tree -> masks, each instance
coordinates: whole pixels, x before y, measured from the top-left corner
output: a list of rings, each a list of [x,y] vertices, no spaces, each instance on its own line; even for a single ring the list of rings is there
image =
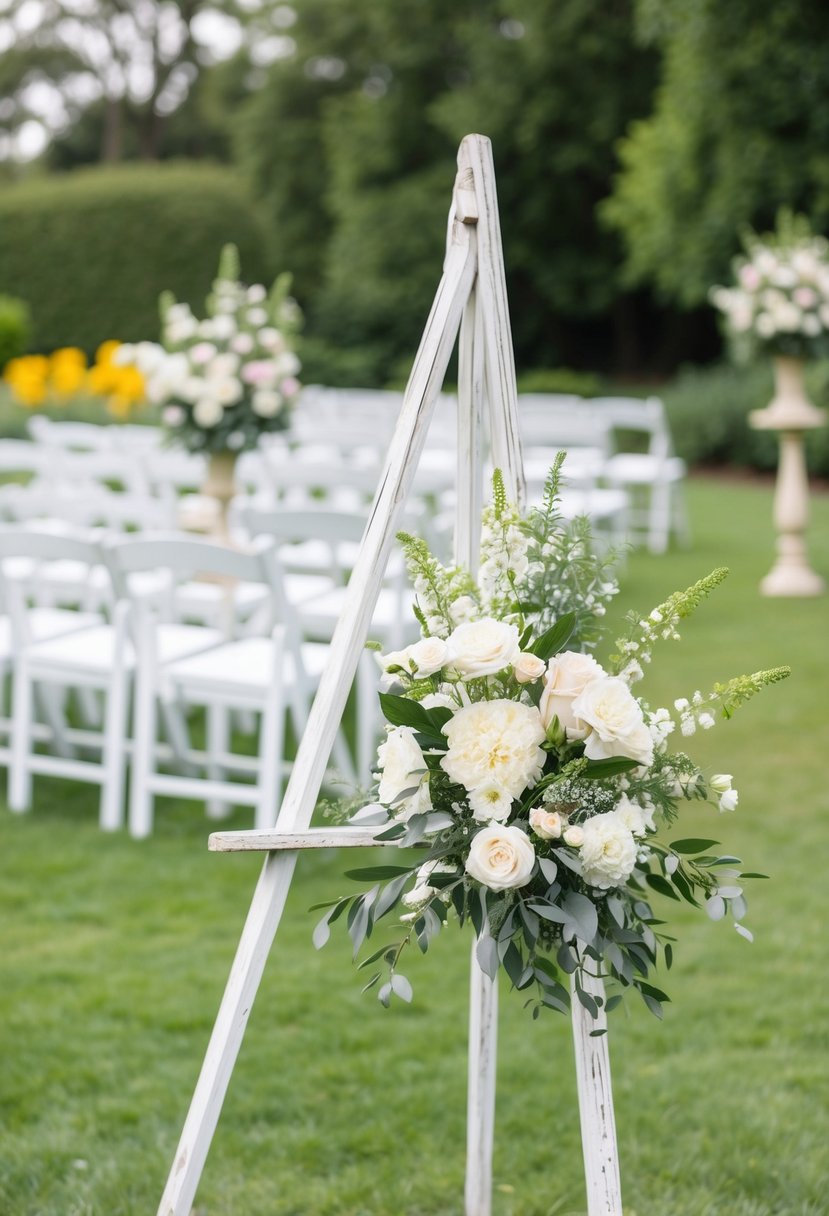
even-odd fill
[[[98,159],[118,161],[128,152],[148,160],[162,156],[170,117],[192,96],[205,69],[233,55],[242,45],[261,58],[281,54],[291,45],[280,29],[294,17],[291,9],[268,0],[252,4],[247,0],[31,0],[20,6],[13,0],[0,0],[0,45],[8,48],[0,57],[0,82],[4,99],[0,107],[0,136],[4,130],[7,155],[15,134],[27,124],[39,124],[43,144],[54,134],[70,133],[80,124],[77,140],[69,141],[69,163],[83,155],[93,129],[99,131]]]
[[[626,247],[626,282],[652,285],[663,300],[687,309],[705,302],[710,284],[723,279],[743,228],[771,229],[777,209],[784,204],[808,214],[819,231],[829,225],[829,8],[820,0],[784,0],[771,6],[750,0],[640,0],[639,14],[641,35],[663,50],[663,71],[652,116],[635,123],[620,147],[622,168],[603,216],[623,236]]]
[[[272,66],[267,84],[250,102],[241,124],[238,149],[270,211],[278,262],[295,271],[297,293],[307,306],[309,330],[329,342],[364,346],[377,379],[395,372],[415,348],[439,271],[457,142],[468,131],[481,131],[493,138],[507,256],[508,288],[519,304],[515,333],[520,359],[548,365],[575,352],[574,324],[584,353],[596,361],[596,327],[607,342],[606,314],[615,309],[616,270],[622,254],[617,239],[597,225],[594,207],[609,191],[615,167],[614,146],[631,117],[647,113],[656,72],[656,53],[634,46],[629,0],[486,0],[448,5],[442,0],[351,0],[347,7],[330,0],[308,0],[298,12],[295,55]]]

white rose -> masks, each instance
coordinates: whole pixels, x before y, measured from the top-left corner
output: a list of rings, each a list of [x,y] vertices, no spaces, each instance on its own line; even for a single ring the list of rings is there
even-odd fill
[[[632,833],[614,812],[594,816],[583,825],[583,841],[581,849],[581,863],[585,881],[592,886],[603,889],[622,885],[632,873],[637,857],[637,846]]]
[[[560,838],[566,822],[559,812],[548,811],[541,807],[534,807],[529,814],[529,822],[532,829],[540,838],[548,840]]]
[[[407,647],[408,670],[414,664],[414,674],[416,678],[424,678],[435,673],[443,668],[449,659],[449,648],[445,640],[437,637],[427,637]]]
[[[443,708],[447,708],[455,712],[458,707],[457,703],[448,693],[439,692],[427,694],[420,702],[423,708],[428,709]]]
[[[477,833],[472,841],[465,867],[470,876],[492,890],[498,891],[525,885],[530,878],[535,862],[534,848],[526,834],[518,827],[493,824]]]
[[[223,406],[213,398],[204,398],[195,404],[193,411],[193,419],[200,428],[212,428],[221,421],[223,414]]]
[[[723,793],[719,800],[719,810],[722,812],[730,812],[736,809],[738,802],[738,790],[732,789]]]
[[[468,800],[474,819],[480,822],[505,821],[509,816],[512,807],[513,797],[510,792],[501,785],[493,781],[484,784],[469,793]]]
[[[590,681],[572,703],[572,712],[575,718],[589,728],[585,743],[585,754],[590,760],[622,756],[637,760],[640,764],[651,765],[653,758],[653,741],[644,721],[641,707],[624,682],[615,676]]]
[[[451,779],[471,792],[493,781],[504,788],[515,798],[540,778],[546,753],[539,747],[546,736],[536,707],[505,699],[473,703],[459,710],[442,728],[450,746],[440,765]]]
[[[589,682],[604,677],[606,673],[593,657],[589,655],[566,651],[552,658],[548,664],[544,688],[539,705],[539,709],[545,729],[548,729],[554,717],[558,718],[559,723],[569,739],[582,739],[586,732],[573,711],[573,702]]]
[[[496,673],[513,664],[519,653],[519,634],[517,626],[487,617],[477,621],[469,622],[457,626],[448,639],[453,667],[465,678],[476,678]]]
[[[533,654],[528,652],[520,652],[513,665],[514,676],[519,683],[523,684],[532,682],[540,678],[544,674],[546,667],[544,661]]]
[[[584,840],[584,831],[582,827],[578,825],[573,825],[566,828],[563,833],[563,839],[566,844],[575,848],[580,848]]]

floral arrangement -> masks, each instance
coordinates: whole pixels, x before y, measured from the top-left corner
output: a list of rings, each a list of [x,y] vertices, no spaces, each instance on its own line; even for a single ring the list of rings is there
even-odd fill
[[[667,746],[673,733],[688,738],[789,673],[785,667],[736,678],[674,702],[673,708],[652,708],[632,691],[659,640],[678,638],[678,626],[727,575],[720,568],[644,616],[632,614],[610,660],[601,665],[593,654],[608,601],[618,591],[607,560],[593,554],[587,520],[565,523],[557,511],[560,460],[551,471],[541,506],[522,516],[507,500],[499,473],[482,524],[480,576],[436,561],[422,540],[400,534],[414,588],[422,639],[398,652],[380,655],[386,735],[379,748],[375,801],[352,818],[377,827],[376,839],[426,848],[426,857],[408,864],[374,866],[345,875],[371,887],[321,905],[326,910],[313,935],[318,948],[329,938],[331,924],[345,916],[355,955],[383,918],[396,911],[401,937],[374,950],[360,965],[375,968],[367,983],[387,1006],[393,994],[410,1001],[412,986],[399,969],[404,948],[414,940],[424,953],[450,917],[475,928],[479,964],[492,978],[502,966],[517,990],[532,990],[533,1017],[543,1008],[569,1008],[568,975],[580,1000],[595,1017],[602,999],[584,990],[584,973],[603,976],[614,990],[605,1002],[608,1011],[634,988],[657,1016],[667,996],[648,979],[661,951],[669,968],[672,948],[650,903],[654,894],[702,906],[714,921],[731,914],[738,932],[750,940],[743,884],[739,858],[715,853],[715,840],[661,836],[689,800],[713,800],[722,812],[735,809],[739,797],[728,773],[707,777],[690,756]]]
[[[75,347],[60,348],[49,355],[27,355],[10,360],[4,370],[3,379],[10,389],[14,400],[29,409],[50,408],[65,408],[76,402],[95,398],[103,400],[109,412],[116,418],[124,419],[143,401],[145,394],[144,378],[136,367],[120,365],[118,358],[123,346],[117,341],[111,340],[99,345],[91,366],[84,351]]]
[[[783,210],[778,217],[776,233],[760,237],[751,232],[744,240],[745,254],[734,259],[733,266],[736,287],[714,287],[711,292],[712,303],[723,313],[728,334],[738,357],[749,358],[758,351],[801,358],[829,355],[829,240],[813,234],[806,218]]]
[[[226,246],[222,253],[216,280],[206,303],[206,318],[198,320],[188,304],[177,302],[170,292],[161,297],[162,344],[143,342],[122,351],[121,360],[134,363],[146,377],[147,397],[152,404],[162,407],[162,421],[172,441],[194,452],[242,451],[256,447],[260,435],[288,427],[290,408],[301,387],[296,377],[301,366],[291,344],[302,317],[296,304],[289,296],[290,276],[280,275],[269,292],[260,283],[247,287],[239,281],[239,261],[236,247]]]

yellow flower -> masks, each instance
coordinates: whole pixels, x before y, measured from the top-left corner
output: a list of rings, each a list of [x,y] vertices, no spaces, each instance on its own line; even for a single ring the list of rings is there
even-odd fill
[[[75,395],[83,385],[85,381],[87,360],[83,351],[74,347],[65,347],[54,352],[50,359],[49,376],[50,387],[61,397],[66,398]]]
[[[120,341],[112,339],[106,341],[99,345],[96,351],[95,358],[96,364],[101,365],[108,365],[112,363],[113,356],[122,344]]]

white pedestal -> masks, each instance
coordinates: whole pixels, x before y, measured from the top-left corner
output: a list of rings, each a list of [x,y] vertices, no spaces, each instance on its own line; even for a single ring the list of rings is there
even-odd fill
[[[776,394],[768,408],[749,414],[750,425],[757,430],[778,431],[780,450],[774,504],[774,521],[777,532],[777,558],[771,571],[761,582],[761,594],[772,597],[803,597],[821,595],[825,589],[824,580],[811,569],[806,551],[805,536],[809,513],[808,481],[804,451],[804,432],[826,424],[826,412],[815,407],[806,398],[803,382],[802,360],[780,357],[775,360]]]

